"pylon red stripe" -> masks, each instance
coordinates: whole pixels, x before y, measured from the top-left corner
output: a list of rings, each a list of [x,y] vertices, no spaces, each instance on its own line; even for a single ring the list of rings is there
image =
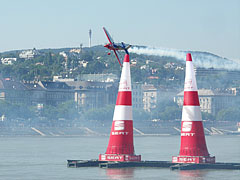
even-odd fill
[[[118,94],[116,105],[127,105],[131,106],[132,104],[132,96],[131,91],[119,91]]]
[[[184,100],[183,104],[184,106],[187,105],[194,106],[198,106],[200,105],[198,96],[198,92],[196,91],[184,91]]]
[[[130,62],[129,59],[129,55],[127,53],[124,58],[124,61],[122,62]]]
[[[181,127],[181,144],[179,156],[209,156],[209,154],[207,148],[205,139],[203,126],[202,121],[198,121],[190,122],[191,123],[186,126],[182,125],[186,122],[182,121]]]
[[[187,61],[192,61],[192,58],[190,53],[187,53],[186,60]]]
[[[107,149],[106,154],[134,154],[133,137],[133,121],[131,120],[127,120],[123,121],[113,121],[112,126],[109,142]]]

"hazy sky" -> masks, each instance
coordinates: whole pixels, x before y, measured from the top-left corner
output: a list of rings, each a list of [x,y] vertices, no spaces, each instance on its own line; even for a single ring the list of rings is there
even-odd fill
[[[105,44],[107,40],[101,27],[105,26],[112,35],[115,41],[123,41],[130,44],[145,45],[156,47],[162,47],[187,50],[194,50],[207,51],[225,57],[232,59],[240,59],[240,0],[137,0],[65,0],[0,0],[0,52],[8,50],[23,49],[36,47],[37,48],[77,47],[81,42],[84,46],[88,46],[88,32],[91,27],[92,31],[92,45]]]

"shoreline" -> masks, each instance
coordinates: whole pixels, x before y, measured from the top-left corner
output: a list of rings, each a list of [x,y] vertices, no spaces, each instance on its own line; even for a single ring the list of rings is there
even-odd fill
[[[11,126],[0,126],[0,137],[15,136],[23,136],[60,137],[92,137],[97,136],[108,137],[110,133],[111,127],[111,122],[105,124],[101,124],[94,121],[95,122],[91,122],[72,126],[43,126],[33,125]],[[135,122],[133,130],[134,136],[138,137],[161,136],[180,136],[181,132],[181,121],[177,122],[169,122],[147,123],[143,123]],[[240,131],[238,131],[238,128],[235,123],[218,122],[214,123],[210,122],[204,122],[204,130],[205,136],[214,136],[229,135],[240,136]]]

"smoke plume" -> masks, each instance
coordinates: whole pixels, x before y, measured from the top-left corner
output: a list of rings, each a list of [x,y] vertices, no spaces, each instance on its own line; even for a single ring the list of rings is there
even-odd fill
[[[151,55],[159,56],[164,57],[172,57],[184,62],[185,62],[186,57],[186,53],[191,53],[194,63],[195,66],[205,68],[223,69],[230,70],[240,70],[240,63],[224,58],[218,56],[207,52],[193,51],[185,51],[172,49],[162,48],[139,47],[132,47],[129,51],[129,52],[138,54]]]

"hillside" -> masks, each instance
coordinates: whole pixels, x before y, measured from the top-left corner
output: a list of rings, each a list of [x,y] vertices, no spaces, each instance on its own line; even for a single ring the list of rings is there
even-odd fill
[[[36,81],[40,80],[45,81],[51,81],[54,76],[59,76],[77,79],[79,74],[84,74],[113,73],[119,75],[120,73],[120,68],[113,53],[109,57],[107,54],[109,51],[101,45],[100,45],[89,48],[67,48],[31,50],[28,51],[36,53],[30,58],[22,58],[21,53],[27,50],[20,50],[4,52],[0,54],[0,59],[9,58],[16,58],[16,61],[14,61],[9,64],[4,63],[0,64],[0,68],[1,76],[5,78],[11,78],[23,81]],[[176,88],[182,88],[184,79],[185,57],[187,52],[191,52],[194,61],[194,65],[199,68],[212,69],[221,69],[224,71],[220,71],[213,75],[209,74],[207,78],[200,78],[198,82],[199,87],[212,88],[226,88],[230,86],[239,84],[239,80],[229,78],[228,71],[240,71],[240,64],[207,52],[174,50],[161,48],[152,48],[141,46],[133,46],[130,50],[132,78],[133,82],[151,83],[157,86],[162,86]],[[121,59],[123,59],[124,55],[125,54],[121,53]],[[214,82],[209,85],[205,82]],[[214,83],[217,79],[218,83]],[[203,82],[204,86],[201,85]]]

